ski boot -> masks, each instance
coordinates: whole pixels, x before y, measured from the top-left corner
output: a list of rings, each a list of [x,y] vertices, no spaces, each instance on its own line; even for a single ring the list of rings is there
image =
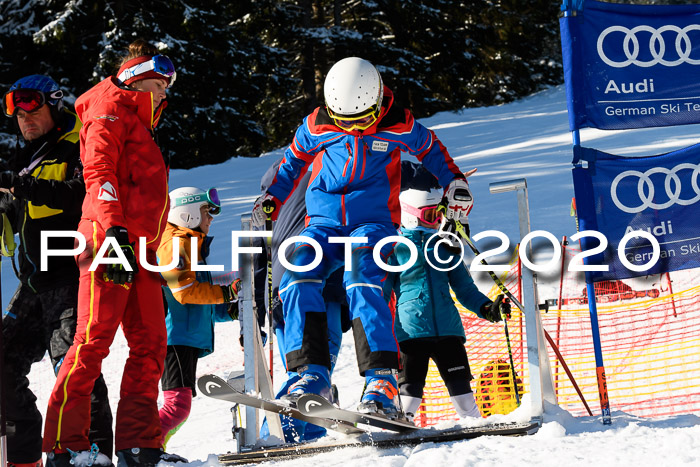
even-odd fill
[[[396,380],[391,369],[374,369],[365,371],[366,383],[362,398],[357,410],[362,413],[383,415],[391,419],[404,418],[398,404],[400,404],[399,400]]]
[[[332,399],[329,370],[325,366],[313,364],[309,364],[298,369],[300,379],[295,383],[290,386],[287,394],[283,395],[280,399],[295,403],[304,394],[310,393],[317,394],[330,400]]]
[[[47,455],[46,467],[113,467],[111,459],[104,454],[99,453],[99,449],[96,444],[93,444],[90,450],[78,451],[73,451],[67,448],[67,452],[59,452],[51,451]]]
[[[175,454],[166,453],[162,449],[154,448],[132,448],[117,451],[117,458],[118,460],[117,467],[155,467],[159,462],[174,463],[188,463],[188,460]]]

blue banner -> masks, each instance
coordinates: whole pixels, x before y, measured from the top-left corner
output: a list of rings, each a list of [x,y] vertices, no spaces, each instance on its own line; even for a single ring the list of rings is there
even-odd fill
[[[589,162],[586,167],[578,166],[573,169],[574,184],[580,231],[594,230],[604,234],[608,244],[603,252],[589,258],[589,264],[608,266],[609,270],[586,273],[587,282],[626,278],[683,269],[700,267],[700,144],[662,155],[634,158],[616,156],[588,148],[576,147],[576,157]],[[659,258],[649,269],[644,266],[651,264],[653,250],[651,241],[642,237],[629,238],[625,246],[620,247],[620,242],[626,234],[638,230],[646,231],[657,240],[659,247]],[[601,243],[592,237],[586,237],[581,242],[583,251],[593,249]],[[634,272],[629,265],[643,270]],[[625,264],[622,257],[630,264]]]
[[[668,126],[700,123],[700,8],[700,4],[684,5],[634,5],[586,1],[569,7],[582,9],[566,11],[560,22],[564,69],[571,131],[585,127],[605,129],[623,129]]]

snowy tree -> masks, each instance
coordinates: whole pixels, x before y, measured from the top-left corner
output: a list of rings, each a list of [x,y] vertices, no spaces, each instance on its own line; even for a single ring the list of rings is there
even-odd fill
[[[562,80],[558,32],[559,0],[487,0],[461,1],[439,0],[243,0],[225,3],[218,0],[156,0],[146,3],[134,0],[0,0],[0,84],[6,90],[16,79],[32,73],[49,74],[62,85],[69,103],[96,83],[115,73],[127,45],[137,38],[145,38],[174,61],[179,76],[168,94],[168,106],[158,132],[160,145],[171,158],[172,167],[187,167],[224,161],[233,156],[254,156],[289,143],[302,118],[323,102],[323,79],[334,62],[348,56],[360,56],[375,63],[399,104],[411,108],[419,118],[438,111],[509,101]],[[15,141],[10,119],[0,122],[0,147],[8,158]]]

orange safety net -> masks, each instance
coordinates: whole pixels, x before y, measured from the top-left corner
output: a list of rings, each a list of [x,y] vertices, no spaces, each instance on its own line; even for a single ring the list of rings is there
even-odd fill
[[[694,413],[700,413],[700,290],[697,269],[619,281],[607,281],[595,284],[600,334],[611,409],[641,416],[659,416]],[[567,245],[564,249],[564,275],[549,277],[549,282],[539,284],[540,303],[549,302],[549,311],[541,311],[543,326],[559,349],[594,415],[600,414],[596,369],[585,280],[582,273],[568,272],[573,257],[581,252],[577,246]],[[467,338],[466,346],[473,375],[472,387],[482,414],[506,413],[515,407],[512,377],[505,377],[509,366],[490,372],[501,363],[509,361],[502,324],[492,324],[480,319],[466,310],[460,309]],[[422,405],[416,420],[419,426],[430,426],[445,420],[456,420],[457,416],[435,366],[431,363]],[[559,405],[577,416],[589,415],[551,346],[547,344],[555,390]],[[529,387],[525,330],[521,312],[513,307],[513,314],[508,323],[515,366],[526,393]],[[509,290],[520,299],[519,274],[520,264],[516,261],[504,280]],[[495,286],[488,296],[494,297],[498,292]]]

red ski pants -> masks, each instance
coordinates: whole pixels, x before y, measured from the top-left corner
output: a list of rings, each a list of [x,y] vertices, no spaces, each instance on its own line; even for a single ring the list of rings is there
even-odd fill
[[[101,373],[102,360],[107,356],[120,323],[129,346],[129,355],[124,367],[115,427],[115,449],[140,448],[161,448],[161,430],[157,404],[159,378],[162,374],[167,342],[160,278],[157,273],[148,271],[141,267],[131,284],[118,285],[104,280],[105,265],[99,265],[95,271],[88,270],[104,238],[104,233],[98,224],[83,220],[78,230],[87,238],[87,248],[78,258],[80,273],[77,328],[74,341],[61,367],[48,405],[43,442],[43,451],[71,449],[75,451],[90,449],[88,438],[90,422],[90,395],[95,381]],[[149,264],[156,264],[154,252],[149,252]]]

